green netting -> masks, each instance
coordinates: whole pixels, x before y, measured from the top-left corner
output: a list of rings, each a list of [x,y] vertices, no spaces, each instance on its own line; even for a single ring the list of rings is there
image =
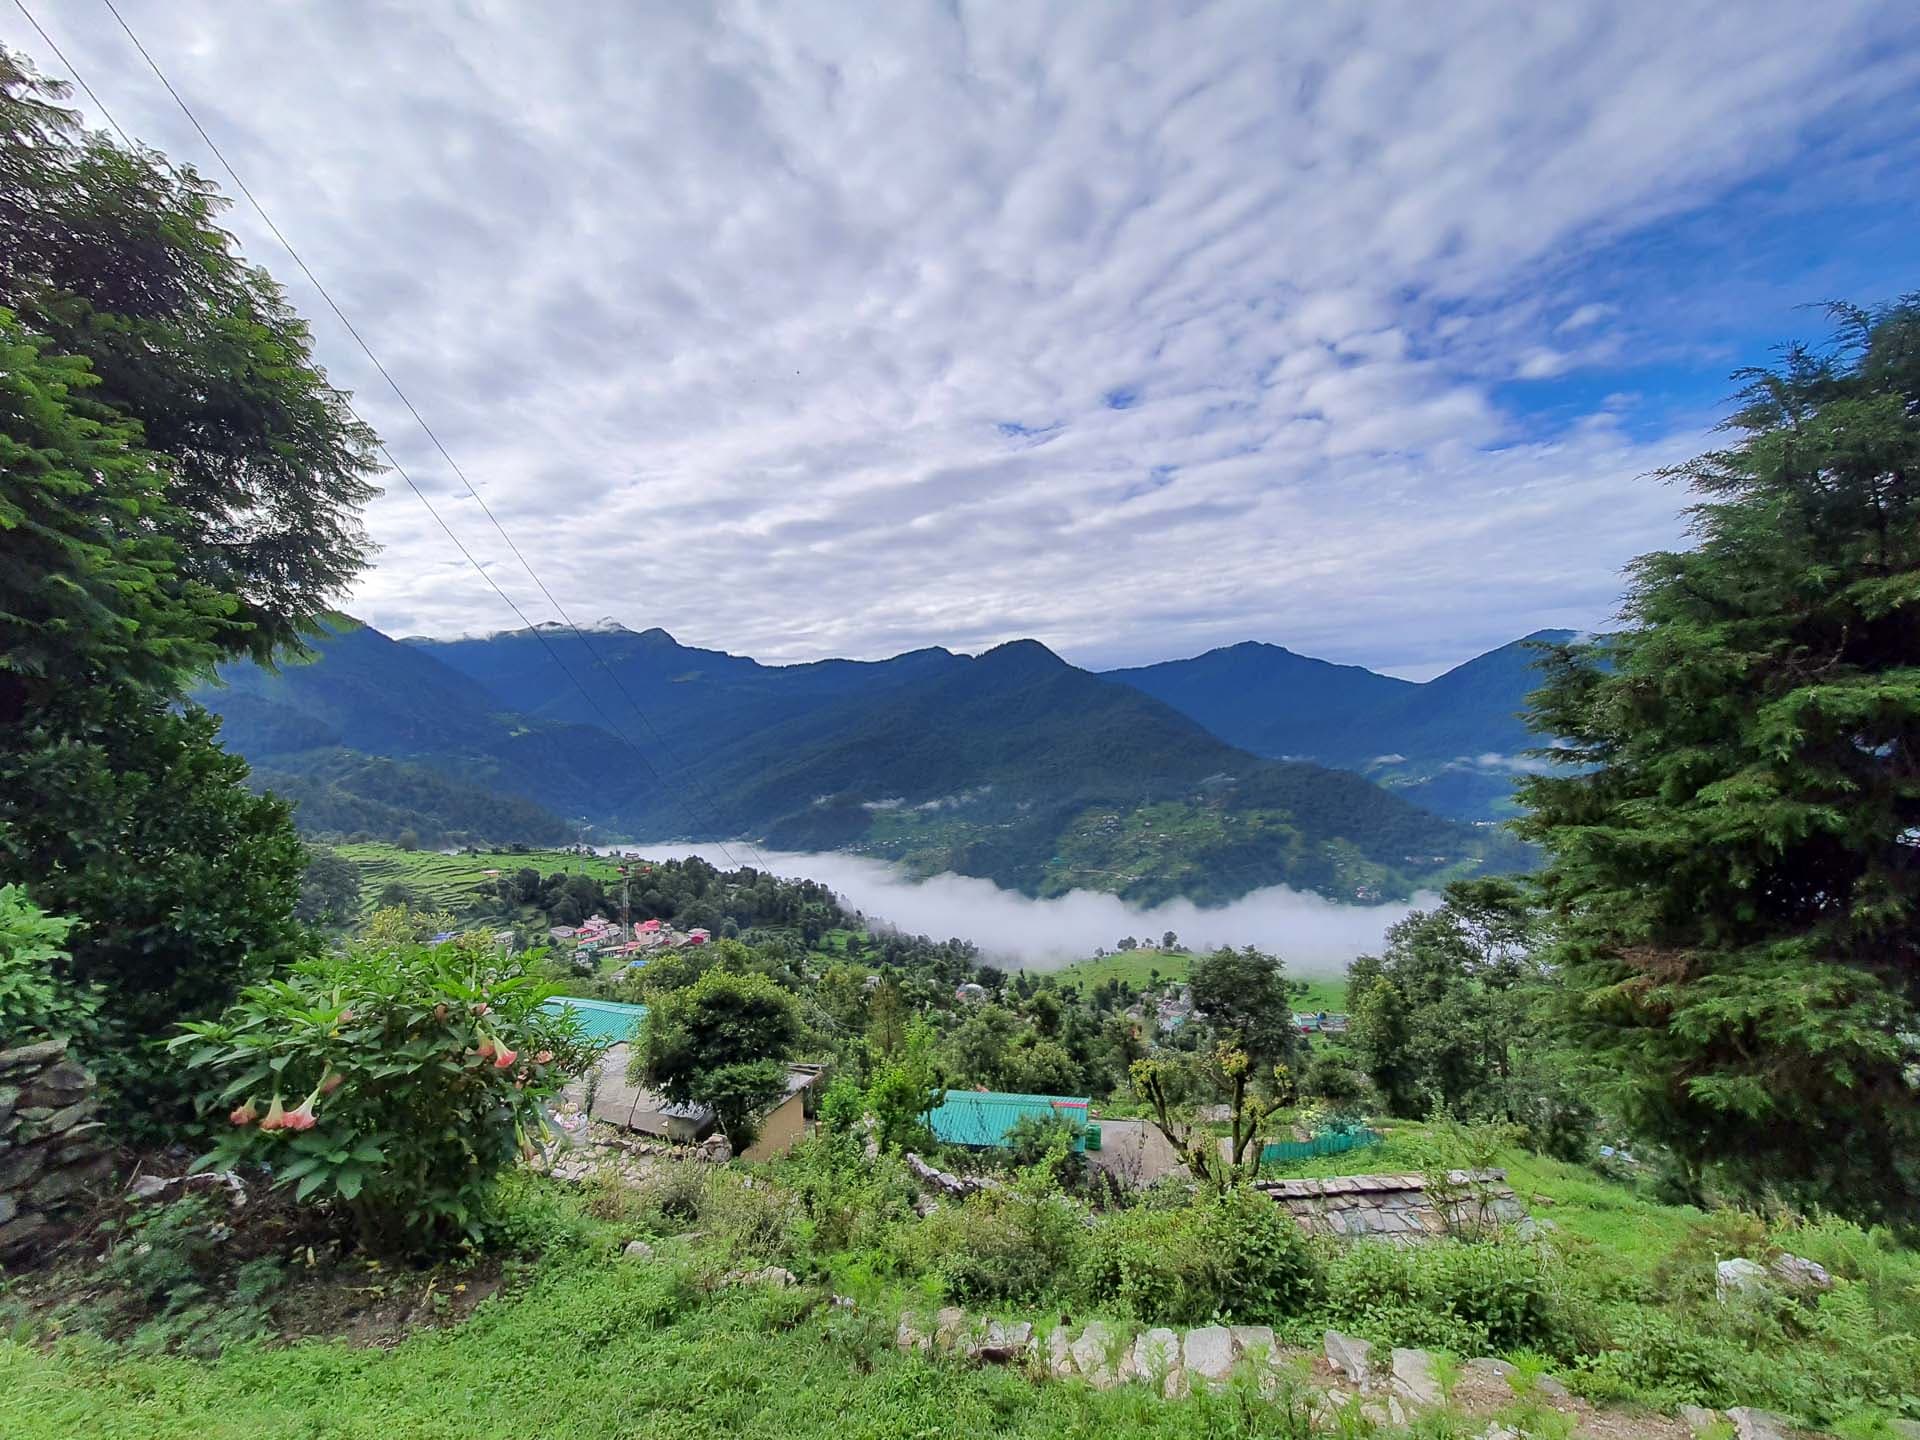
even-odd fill
[[[1381,1142],[1382,1136],[1374,1130],[1324,1131],[1305,1141],[1272,1142],[1262,1147],[1260,1164],[1293,1161],[1346,1152],[1375,1145]]]

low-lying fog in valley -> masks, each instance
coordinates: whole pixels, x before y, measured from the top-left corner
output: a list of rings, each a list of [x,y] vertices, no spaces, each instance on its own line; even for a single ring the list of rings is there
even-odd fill
[[[1035,900],[982,879],[946,874],[916,883],[891,863],[842,853],[793,853],[759,850],[736,843],[725,846],[668,842],[604,847],[600,850],[658,859],[698,856],[720,866],[761,865],[783,876],[809,878],[829,886],[863,914],[905,932],[972,940],[987,958],[1038,969],[1061,967],[1129,934],[1145,941],[1175,930],[1184,949],[1254,945],[1281,955],[1295,974],[1339,975],[1357,955],[1378,949],[1387,928],[1415,909],[1439,904],[1439,896],[1423,893],[1407,904],[1352,906],[1280,886],[1256,891],[1224,907],[1203,909],[1183,899],[1144,909],[1106,893],[1081,890],[1053,899]]]

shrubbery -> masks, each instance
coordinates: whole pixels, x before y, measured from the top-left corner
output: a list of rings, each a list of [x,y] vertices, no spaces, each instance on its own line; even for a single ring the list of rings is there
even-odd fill
[[[286,979],[250,987],[219,1021],[188,1024],[170,1047],[208,1084],[202,1102],[217,1128],[214,1145],[197,1166],[267,1165],[276,1185],[293,1187],[295,1197],[340,1204],[353,1215],[363,1243],[382,1250],[441,1247],[462,1236],[478,1238],[487,1188],[544,1122],[539,1106],[596,1055],[573,1016],[540,1009],[548,990],[480,944],[460,942],[435,947],[401,944],[362,947],[297,966]]]
[[[1409,1248],[1362,1242],[1338,1251],[1327,1268],[1325,1312],[1342,1327],[1391,1344],[1444,1349],[1460,1355],[1495,1354],[1518,1349],[1563,1352],[1568,1331],[1555,1264],[1544,1249],[1505,1237],[1479,1242],[1444,1239]]]
[[[74,923],[70,918],[48,915],[34,904],[20,885],[0,885],[0,1049],[46,1036],[70,1037],[89,1033],[97,1023],[99,1002],[96,990],[77,987],[56,974],[55,965],[67,958],[66,938]]]

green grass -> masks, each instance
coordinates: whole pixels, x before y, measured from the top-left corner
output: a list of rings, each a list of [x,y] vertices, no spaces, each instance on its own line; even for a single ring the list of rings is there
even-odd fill
[[[589,874],[606,882],[618,880],[617,861],[609,857],[584,856],[562,850],[447,855],[425,850],[405,851],[394,845],[378,842],[345,844],[334,847],[361,870],[363,914],[373,911],[382,888],[396,881],[406,885],[434,907],[459,916],[473,907],[476,887],[493,883],[485,873],[490,868],[505,873],[528,866],[545,875],[558,871]]]
[[[1112,978],[1136,988],[1146,986],[1157,969],[1163,982],[1185,981],[1194,956],[1186,950],[1137,949],[1079,961],[1054,973],[1062,984],[1078,983],[1087,991]],[[1344,978],[1293,976],[1309,986],[1306,998],[1295,1002],[1298,1010],[1344,1010],[1347,984]]]

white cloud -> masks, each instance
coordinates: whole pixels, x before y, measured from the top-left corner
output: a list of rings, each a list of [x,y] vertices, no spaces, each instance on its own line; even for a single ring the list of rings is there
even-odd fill
[[[1897,4],[1841,3],[1814,25],[1792,0],[1515,6],[1060,5],[643,7],[340,3],[299,8],[132,0],[128,16],[306,258],[331,286],[576,618],[606,616],[772,659],[881,654],[933,642],[971,649],[1030,633],[1085,663],[1124,663],[1253,636],[1418,674],[1543,625],[1604,622],[1628,557],[1679,538],[1678,496],[1637,476],[1700,445],[1706,415],[1630,431],[1604,414],[1540,429],[1502,407],[1502,381],[1559,374],[1614,352],[1554,343],[1618,330],[1582,265],[1609,245],[1804,155],[1825,127],[1887,125],[1916,70]],[[395,633],[459,633],[513,622],[397,482],[368,515],[385,552],[351,606]],[[250,213],[229,222],[313,319],[326,359],[470,544],[536,619],[552,612]],[[44,19],[130,131],[219,173],[117,30],[62,11]],[[0,38],[50,61],[9,12]]]
[[[697,855],[719,865],[758,864],[782,876],[812,879],[832,887],[849,905],[906,933],[972,940],[990,960],[1049,970],[1089,956],[1126,935],[1157,937],[1171,928],[1189,948],[1253,945],[1280,955],[1294,974],[1339,975],[1356,956],[1381,948],[1387,928],[1418,908],[1439,905],[1440,897],[1422,893],[1411,904],[1351,906],[1279,886],[1256,891],[1223,907],[1203,909],[1184,899],[1144,909],[1109,894],[1085,891],[1037,901],[982,879],[945,874],[917,883],[886,862],[839,853],[746,852],[737,848],[671,842],[622,848],[657,860]]]

